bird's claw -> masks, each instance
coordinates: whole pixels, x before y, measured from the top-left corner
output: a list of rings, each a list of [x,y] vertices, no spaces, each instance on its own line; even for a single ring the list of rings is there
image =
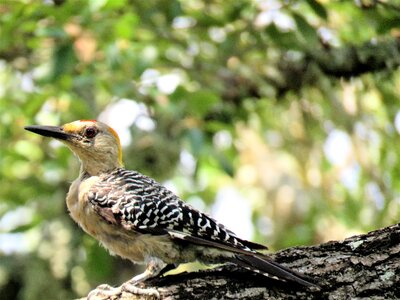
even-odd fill
[[[133,283],[129,281],[116,288],[110,286],[106,284],[102,284],[88,294],[87,300],[108,300],[115,299],[124,292],[130,293],[138,295],[145,295],[156,299],[160,299],[160,294],[156,289],[152,288],[139,288]]]
[[[87,300],[103,300],[112,299],[111,297],[120,295],[122,292],[122,288],[120,287],[115,288],[110,286],[106,284],[101,284],[103,285],[100,285],[95,289],[91,291],[88,295]]]
[[[158,291],[154,288],[140,288],[135,285],[135,283],[129,282],[129,281],[121,285],[121,290],[130,293],[138,295],[144,295],[148,296],[153,297],[156,299],[160,299],[160,295]]]

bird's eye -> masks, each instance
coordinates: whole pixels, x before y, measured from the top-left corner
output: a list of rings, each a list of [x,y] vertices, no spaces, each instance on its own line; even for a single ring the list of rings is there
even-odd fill
[[[92,137],[96,136],[97,132],[97,129],[93,127],[89,127],[85,129],[84,133],[85,137],[90,138],[94,138]]]

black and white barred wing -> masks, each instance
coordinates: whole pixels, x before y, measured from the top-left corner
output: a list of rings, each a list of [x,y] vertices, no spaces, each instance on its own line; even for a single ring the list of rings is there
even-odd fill
[[[182,201],[173,193],[150,178],[134,171],[119,169],[110,175],[104,177],[89,191],[89,200],[98,214],[110,223],[121,226],[127,229],[143,233],[158,234],[169,234],[171,238],[188,241],[196,244],[209,246],[239,253],[250,253],[257,249],[266,249],[265,246],[243,240],[210,217],[198,211]]]

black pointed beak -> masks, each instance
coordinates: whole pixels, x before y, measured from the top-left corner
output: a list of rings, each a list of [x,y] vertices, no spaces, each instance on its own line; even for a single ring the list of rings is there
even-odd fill
[[[63,131],[62,127],[54,126],[30,125],[32,126],[25,126],[24,129],[32,132],[46,137],[50,137],[61,140],[68,140],[74,136]]]

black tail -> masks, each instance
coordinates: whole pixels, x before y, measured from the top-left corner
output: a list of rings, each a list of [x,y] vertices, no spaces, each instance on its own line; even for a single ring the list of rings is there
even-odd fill
[[[307,276],[300,274],[285,267],[259,254],[249,255],[238,254],[230,260],[234,263],[252,271],[260,273],[269,277],[286,281],[290,282],[294,282],[306,287],[319,287],[318,285],[311,282]]]

